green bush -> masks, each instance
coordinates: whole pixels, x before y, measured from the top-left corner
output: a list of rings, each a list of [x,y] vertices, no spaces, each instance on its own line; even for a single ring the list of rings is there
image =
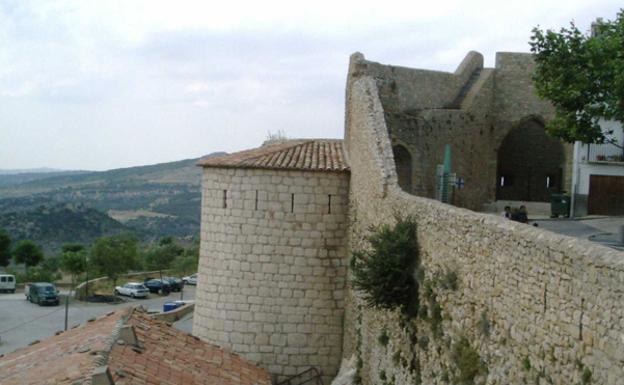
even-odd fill
[[[419,346],[422,350],[427,351],[429,343],[429,338],[426,336],[421,336],[418,340],[418,344]]]
[[[583,371],[581,380],[583,385],[590,384],[591,382],[592,373],[590,369],[589,368],[585,368]]]
[[[524,370],[529,371],[531,368],[531,364],[530,360],[528,356],[525,356],[522,361],[522,365]]]
[[[439,284],[442,289],[454,291],[458,289],[458,278],[457,273],[451,270],[447,270],[439,276]]]
[[[450,380],[448,372],[446,369],[444,369],[441,374],[440,378],[442,382],[448,383]]]
[[[401,362],[402,354],[401,350],[396,350],[398,351],[395,351],[392,357],[393,362],[395,366],[398,366]]]
[[[354,252],[351,262],[353,277],[352,282],[355,288],[364,293],[364,299],[369,307],[374,307],[384,309],[398,309],[411,316],[416,315],[418,310],[418,286],[414,278],[414,272],[419,263],[419,256],[416,235],[416,221],[411,217],[397,218],[396,224],[392,226],[385,224],[375,228],[373,233],[367,239],[371,246],[370,250]]]
[[[442,309],[440,305],[437,301],[433,300],[431,303],[431,315],[429,319],[432,334],[435,339],[441,338],[443,334],[442,325]]]
[[[477,375],[485,372],[486,369],[481,362],[479,354],[474,347],[473,348],[466,337],[461,337],[459,341],[453,346],[451,357],[458,370],[458,374],[455,380],[456,383],[462,385],[470,385],[474,384],[474,380]]]
[[[388,345],[390,339],[386,329],[383,329],[378,337],[378,340],[379,344],[385,347]]]
[[[23,273],[18,273],[16,277],[17,282],[25,283],[26,282],[54,282],[61,278],[60,273],[47,270],[40,266],[36,266],[30,268],[27,272]]]

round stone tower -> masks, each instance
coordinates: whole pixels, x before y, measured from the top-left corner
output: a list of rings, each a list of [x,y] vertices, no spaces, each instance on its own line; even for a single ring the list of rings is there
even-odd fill
[[[313,367],[320,369],[327,384],[341,365],[343,301],[348,259],[346,253],[349,173],[342,140],[291,140],[225,156],[205,158],[199,163],[203,168],[200,260],[193,333],[199,337],[227,348],[266,368],[279,380]]]

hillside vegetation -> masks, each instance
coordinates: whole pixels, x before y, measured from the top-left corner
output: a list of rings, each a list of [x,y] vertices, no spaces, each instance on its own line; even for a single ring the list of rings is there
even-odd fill
[[[96,172],[37,173],[26,178],[23,174],[9,175],[0,175],[0,228],[6,228],[13,240],[30,239],[42,245],[47,252],[56,252],[63,242],[89,243],[97,237],[124,232],[132,232],[144,241],[171,235],[181,239],[190,239],[199,234],[201,169],[195,165],[199,159],[189,159],[174,162]]]
[[[132,232],[132,230],[99,211],[80,204],[76,205],[68,204],[60,204],[51,206],[41,206],[30,211],[11,212],[0,215],[0,228],[4,228],[14,240],[29,239],[33,240],[46,251],[58,250],[63,243],[81,243],[88,244],[98,237],[118,234],[126,232]]]

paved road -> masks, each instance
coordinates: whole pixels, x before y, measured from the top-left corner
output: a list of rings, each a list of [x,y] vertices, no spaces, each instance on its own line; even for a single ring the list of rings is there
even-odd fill
[[[557,233],[571,236],[586,239],[590,236],[601,232],[602,231],[582,221],[563,219],[559,219],[557,220],[541,220],[531,221],[538,223],[540,227]]]
[[[26,346],[31,342],[51,336],[56,332],[64,329],[64,321],[65,311],[64,302],[59,306],[39,306],[26,301],[23,292],[17,292],[13,294],[0,293],[0,354],[8,353],[18,348]],[[103,315],[126,306],[136,306],[141,305],[151,311],[162,311],[162,306],[166,302],[180,299],[180,293],[172,293],[167,296],[160,296],[152,293],[148,299],[138,299],[124,298],[127,302],[115,305],[88,303],[70,300],[68,316],[68,327],[84,323],[89,319]],[[184,299],[191,300],[195,298],[195,287],[187,285],[184,289]],[[190,332],[192,321],[188,322],[188,317],[180,322],[180,329]]]
[[[571,219],[563,218],[552,219],[546,218],[536,218],[531,220],[530,223],[537,223],[540,227],[553,232],[592,241],[621,250],[623,249],[624,244],[620,236],[620,229],[624,224],[624,217],[620,216],[616,217],[587,217]]]

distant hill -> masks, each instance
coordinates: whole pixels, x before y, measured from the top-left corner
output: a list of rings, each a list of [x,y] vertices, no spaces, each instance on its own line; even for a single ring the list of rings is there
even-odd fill
[[[34,172],[18,172],[18,170],[5,170],[5,174],[0,170],[0,187],[5,186],[13,186],[25,183],[52,177],[56,176],[77,175],[88,173],[90,171],[56,171]]]
[[[199,159],[188,159],[186,160],[150,165],[116,169],[98,172],[82,172],[56,175],[52,174],[38,179],[8,186],[0,187],[0,196],[7,197],[23,196],[70,187],[75,188],[106,184],[116,183],[125,185],[150,183],[155,184],[173,184],[177,183],[189,185],[199,185],[201,172],[200,168],[195,165]],[[223,153],[215,153],[210,156]]]
[[[88,240],[99,233],[103,235],[111,231],[133,231],[146,240],[172,235],[181,238],[190,238],[199,234],[201,168],[196,166],[198,159],[189,159],[180,161],[97,172],[66,172],[59,174],[52,172],[45,176],[31,179],[23,174],[9,175],[0,175],[0,227],[6,227],[13,239],[26,238],[52,245],[56,244],[49,237],[60,236],[53,231],[67,232],[65,227],[71,228],[77,241]],[[84,223],[102,222],[103,227],[87,226],[83,229],[72,225],[80,222],[76,216],[87,216]],[[72,216],[58,207],[74,207]],[[22,175],[24,181],[7,180]],[[46,226],[57,226],[59,230],[47,229]],[[93,209],[104,216],[98,216],[88,209]],[[51,219],[58,214],[62,220]],[[225,153],[213,153],[208,156],[220,155]]]
[[[25,174],[23,173],[51,173],[66,172],[71,170],[65,170],[49,168],[44,167],[42,168],[17,169],[0,169],[0,175]]]

